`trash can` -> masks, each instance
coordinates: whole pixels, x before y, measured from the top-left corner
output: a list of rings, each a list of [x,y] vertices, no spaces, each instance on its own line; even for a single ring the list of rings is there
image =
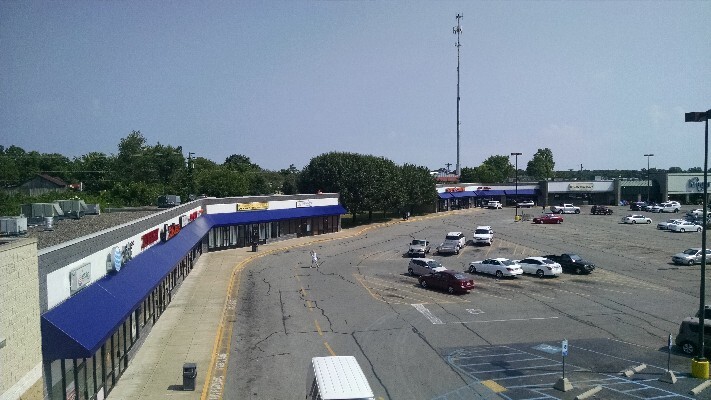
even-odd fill
[[[183,368],[183,391],[195,391],[195,383],[197,374],[196,369],[196,363],[184,363]]]
[[[521,221],[522,218],[521,215],[516,215],[515,218],[515,222],[517,222]]]
[[[252,250],[253,252],[257,252],[258,250],[258,244],[259,243],[256,242],[252,243]]]

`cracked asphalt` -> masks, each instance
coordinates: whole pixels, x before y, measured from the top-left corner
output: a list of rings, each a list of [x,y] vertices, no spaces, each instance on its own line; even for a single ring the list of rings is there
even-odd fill
[[[420,217],[368,230],[359,235],[286,250],[255,259],[242,272],[223,398],[235,399],[304,399],[310,357],[353,354],[363,369],[378,399],[443,399],[478,398],[495,399],[571,398],[599,384],[604,388],[595,398],[616,399],[657,398],[691,398],[685,393],[701,382],[689,376],[691,359],[674,351],[669,362],[680,381],[674,385],[657,382],[667,368],[667,335],[676,333],[681,319],[692,314],[698,306],[700,266],[678,267],[670,263],[671,254],[700,245],[701,234],[658,231],[655,223],[671,214],[650,214],[654,221],[652,225],[622,225],[618,220],[630,211],[618,206],[612,216],[590,215],[586,206],[580,215],[565,215],[563,225],[534,225],[528,222],[514,222],[514,209],[493,210],[477,209]],[[455,295],[419,288],[416,278],[407,276],[407,245],[412,238],[429,239],[435,248],[449,231],[463,231],[469,240],[476,225],[491,225],[495,232],[492,247],[467,246],[459,255],[444,257],[432,255],[450,269],[464,271],[470,262],[488,257],[520,258],[573,251],[598,265],[592,275],[571,275],[542,279],[531,276],[497,280],[493,276],[474,274],[475,288],[466,295]],[[551,389],[562,373],[562,355],[553,351],[564,338],[571,344],[566,370],[575,388],[569,393]],[[620,377],[620,371],[645,362],[649,368],[635,377]],[[318,268],[310,268],[310,250],[317,251],[323,264]],[[693,398],[711,398],[706,393]]]

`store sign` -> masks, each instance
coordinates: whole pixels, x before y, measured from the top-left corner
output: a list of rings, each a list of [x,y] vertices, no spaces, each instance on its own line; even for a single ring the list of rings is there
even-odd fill
[[[312,207],[312,204],[310,200],[301,200],[303,201],[298,201],[296,202],[296,206],[297,208],[308,207]]]
[[[477,187],[476,191],[477,190],[478,191],[487,190],[491,190],[491,187]]]
[[[119,272],[124,265],[133,258],[132,251],[133,245],[133,241],[126,243],[126,245],[113,247],[107,257],[106,263],[107,271],[114,272]]]
[[[69,275],[70,281],[70,294],[73,295],[82,289],[90,284],[91,280],[91,264],[88,263],[81,266],[70,271]]]
[[[463,192],[465,191],[464,187],[447,187],[449,188],[445,188],[445,192]]]
[[[268,209],[268,202],[253,202],[249,203],[237,203],[236,207],[237,211],[241,211],[256,210]]]
[[[568,186],[568,190],[571,191],[592,191],[594,187],[594,183],[570,183]]]
[[[181,225],[178,223],[174,223],[169,225],[168,224],[164,224],[164,228],[162,233],[161,240],[164,242],[166,242],[172,238],[179,233],[181,229]]]
[[[141,237],[141,250],[143,250],[153,244],[159,240],[159,236],[160,230],[157,228],[145,234]]]
[[[703,180],[699,179],[698,177],[694,177],[694,178],[689,179],[687,183],[687,190],[693,192],[703,192],[704,188],[704,184]],[[707,187],[711,187],[711,182],[707,182]]]

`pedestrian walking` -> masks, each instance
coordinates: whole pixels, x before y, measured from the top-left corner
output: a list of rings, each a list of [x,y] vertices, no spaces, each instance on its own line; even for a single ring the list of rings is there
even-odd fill
[[[315,251],[311,251],[311,264],[310,268],[314,268],[314,264],[318,269],[319,265],[318,260],[318,256],[316,252]]]

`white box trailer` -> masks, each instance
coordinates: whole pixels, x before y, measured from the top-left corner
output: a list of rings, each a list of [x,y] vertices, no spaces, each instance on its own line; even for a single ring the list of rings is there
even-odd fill
[[[307,380],[308,385],[306,399],[311,400],[374,400],[374,394],[366,378],[355,357],[351,356],[333,356],[329,357],[313,357]]]

